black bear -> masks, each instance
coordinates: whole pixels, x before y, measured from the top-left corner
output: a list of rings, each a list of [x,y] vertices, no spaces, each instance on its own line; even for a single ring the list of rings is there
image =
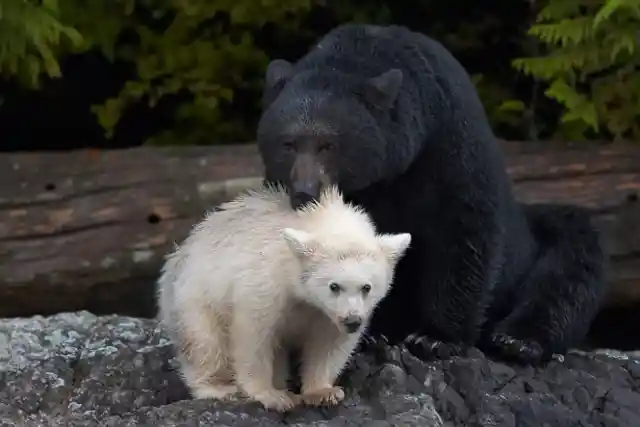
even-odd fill
[[[399,264],[392,291],[375,312],[368,334],[374,339],[383,337],[392,344],[404,342],[421,359],[459,354],[474,345],[505,359],[533,364],[548,360],[553,353],[563,353],[586,334],[604,293],[604,256],[600,240],[587,212],[572,206],[525,206],[515,201],[502,154],[471,80],[461,64],[438,42],[402,27],[346,24],[332,30],[295,64],[277,58],[267,67],[263,97],[264,110],[257,129],[258,145],[265,168],[265,182],[280,182],[289,187],[292,207],[298,208],[318,196],[321,187],[336,182],[349,200],[367,209],[381,232],[411,232],[412,246]]]

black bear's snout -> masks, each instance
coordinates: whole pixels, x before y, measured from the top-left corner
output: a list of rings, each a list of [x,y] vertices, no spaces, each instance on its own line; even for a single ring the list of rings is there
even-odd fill
[[[298,191],[294,188],[291,194],[291,204],[292,208],[297,209],[310,202],[314,201],[316,198],[313,193],[302,190]]]
[[[320,182],[316,179],[312,180],[299,181],[292,183],[292,189],[294,194],[308,195],[313,198],[319,197],[320,186]]]
[[[319,198],[322,189],[323,173],[322,169],[315,157],[309,154],[298,154],[293,164],[290,179],[291,206],[296,209],[307,203],[315,200]]]

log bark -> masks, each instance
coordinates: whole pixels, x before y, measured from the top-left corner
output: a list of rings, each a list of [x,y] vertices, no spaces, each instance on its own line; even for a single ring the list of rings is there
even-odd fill
[[[153,288],[165,253],[185,237],[191,226],[199,220],[206,209],[233,197],[241,190],[261,183],[262,167],[254,145],[160,149],[147,147],[111,151],[78,151],[62,153],[32,153],[4,154],[0,159],[0,316],[18,316],[84,309],[100,314],[115,312],[149,317],[155,310]],[[572,203],[592,208],[603,233],[612,264],[609,304],[619,305],[640,299],[640,144],[566,143],[501,142],[517,196],[521,201]]]

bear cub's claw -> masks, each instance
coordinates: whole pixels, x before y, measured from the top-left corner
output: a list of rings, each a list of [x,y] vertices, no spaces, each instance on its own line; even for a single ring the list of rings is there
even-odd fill
[[[275,389],[271,390],[267,390],[250,397],[253,399],[261,403],[267,410],[274,410],[278,412],[285,412],[290,410],[301,403],[301,399],[300,396],[286,390],[280,390]]]
[[[445,342],[429,338],[423,335],[413,334],[405,339],[404,344],[408,351],[416,357],[424,361],[438,359],[442,360],[457,356],[461,356],[466,354],[467,348],[463,345],[450,342]]]
[[[303,403],[309,406],[335,406],[343,400],[345,396],[344,390],[340,387],[328,387],[313,391],[302,395],[302,399]]]
[[[537,365],[551,359],[545,353],[543,347],[535,339],[523,340],[515,338],[505,333],[492,333],[489,340],[490,351],[497,354],[502,358],[508,360],[524,365]]]

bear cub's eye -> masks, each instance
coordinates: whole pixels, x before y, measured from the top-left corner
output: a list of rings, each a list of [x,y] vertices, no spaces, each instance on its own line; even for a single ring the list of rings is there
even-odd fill
[[[291,141],[285,141],[283,144],[284,147],[286,151],[294,151],[294,143]]]
[[[332,292],[337,294],[338,293],[340,292],[341,288],[342,287],[338,284],[334,282],[333,282],[329,284],[329,287]]]
[[[371,285],[367,284],[366,284],[362,286],[361,290],[363,294],[367,295],[371,290]]]

